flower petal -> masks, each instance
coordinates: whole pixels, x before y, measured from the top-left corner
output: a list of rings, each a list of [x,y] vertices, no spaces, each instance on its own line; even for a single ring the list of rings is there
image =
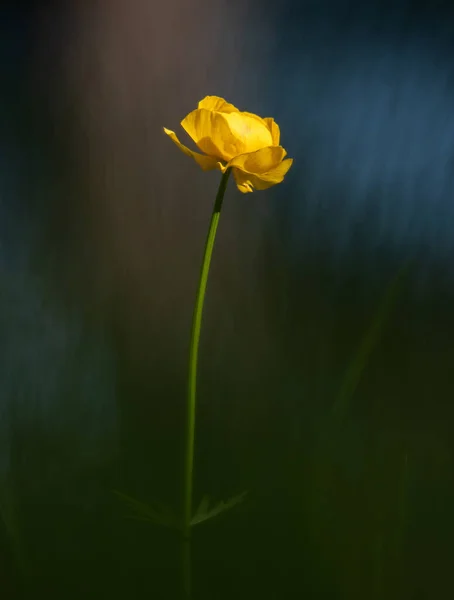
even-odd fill
[[[222,98],[215,96],[207,96],[197,104],[199,109],[203,108],[212,111],[216,111],[226,113],[239,112],[239,110],[233,105],[227,102]]]
[[[234,157],[227,165],[230,166],[235,167],[245,172],[254,174],[256,175],[269,172],[282,162],[287,153],[282,146],[271,146]]]
[[[275,122],[273,118],[269,117],[263,119],[267,126],[272,136],[273,144],[274,146],[278,146],[280,143],[280,129],[276,122]]]
[[[214,157],[218,160],[222,159],[227,161],[233,156],[224,152],[224,145],[230,147],[232,142],[232,136],[229,128],[222,113],[215,112],[202,108],[193,111],[186,116],[180,124],[183,128],[203,152],[208,155]]]
[[[268,126],[265,120],[261,117],[253,113],[252,113],[244,111],[239,113],[242,114],[240,115],[254,119],[258,122],[263,125],[268,129]]]
[[[169,129],[163,128],[165,133],[167,134],[183,153],[190,157],[194,159],[204,171],[212,170],[221,167],[217,159],[213,157],[200,154],[192,151],[180,142],[177,137],[175,133]]]
[[[293,162],[293,159],[286,159],[269,172],[256,175],[251,173],[246,172],[234,167],[233,170],[235,181],[240,192],[245,193],[253,192],[253,188],[260,190],[264,190],[282,182],[286,174],[290,168]]]
[[[213,140],[216,146],[222,149],[222,158],[229,160],[246,153],[250,153],[255,151],[272,145],[272,136],[265,122],[259,117],[245,113],[231,113],[218,115],[225,121],[228,131],[228,136],[225,132],[225,126],[216,128],[213,133]]]

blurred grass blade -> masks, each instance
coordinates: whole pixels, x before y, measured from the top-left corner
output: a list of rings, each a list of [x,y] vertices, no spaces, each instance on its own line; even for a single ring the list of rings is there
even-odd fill
[[[375,544],[374,571],[374,593],[373,598],[376,600],[381,600],[384,598],[383,591],[383,586],[384,556],[384,544],[383,535],[379,532],[376,537]]]
[[[8,535],[12,540],[16,538],[15,532],[16,528],[15,527],[14,511],[13,510],[12,504],[6,496],[6,494],[3,494],[3,497],[0,497],[0,519]]]
[[[209,510],[210,500],[208,496],[204,496],[196,512],[191,521],[191,526],[197,525],[208,520],[212,519],[225,512],[233,508],[243,502],[248,492],[244,492],[226,501],[221,501],[216,504]]]
[[[411,265],[410,261],[402,266],[388,285],[368,329],[362,339],[344,375],[339,392],[328,415],[318,434],[312,460],[312,478],[308,500],[308,505],[311,515],[310,520],[313,534],[318,537],[330,534],[326,531],[327,521],[327,514],[331,506],[335,485],[335,478],[333,456],[333,451],[339,440],[339,433],[352,405],[352,402],[370,358],[378,344],[405,281]]]
[[[0,524],[2,522],[12,546],[17,565],[25,573],[25,557],[22,546],[22,540],[18,520],[17,511],[15,506],[13,492],[8,484],[4,484],[2,487],[2,493],[0,497]]]
[[[408,450],[403,452],[399,490],[398,493],[398,524],[396,529],[395,546],[395,551],[397,561],[402,561],[403,556],[405,532],[407,521],[407,502],[409,478],[408,455]]]
[[[360,344],[356,353],[347,369],[341,385],[339,394],[331,410],[329,421],[336,423],[340,423],[345,417],[350,407],[351,403],[369,359],[372,353],[378,344],[386,324],[395,305],[397,298],[401,292],[404,281],[409,269],[409,262],[401,268],[388,286],[371,324]]]
[[[170,509],[164,505],[155,501],[151,504],[145,504],[125,494],[115,490],[114,492],[135,514],[130,516],[130,518],[135,518],[139,520],[153,523],[172,529],[180,530],[180,524],[178,520]]]

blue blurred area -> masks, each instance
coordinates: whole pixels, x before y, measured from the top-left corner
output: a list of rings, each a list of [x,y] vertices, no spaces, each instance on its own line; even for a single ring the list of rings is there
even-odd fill
[[[291,254],[303,256],[307,245],[323,247],[334,261],[354,260],[361,254],[365,265],[385,252],[391,252],[397,262],[406,256],[420,258],[428,267],[441,263],[452,276],[454,209],[452,200],[454,144],[453,84],[454,70],[451,58],[454,45],[454,24],[452,7],[431,9],[412,2],[389,3],[386,7],[382,2],[360,3],[300,2],[282,15],[268,80],[274,103],[268,110],[277,116],[285,134],[284,142],[295,157],[297,167],[291,175],[292,195],[278,210],[289,211],[286,226],[291,232]]]

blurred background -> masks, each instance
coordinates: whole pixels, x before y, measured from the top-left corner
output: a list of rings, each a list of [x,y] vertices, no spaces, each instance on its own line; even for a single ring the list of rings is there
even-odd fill
[[[177,509],[181,503],[186,374],[191,318],[205,236],[220,174],[203,172],[164,136],[163,125],[183,135],[179,123],[205,95],[220,95],[242,109],[276,119],[293,166],[282,186],[244,196],[230,183],[219,228],[204,314],[199,373],[195,501],[205,493],[221,500],[248,489],[248,501],[237,510],[196,530],[194,541],[194,597],[199,599],[300,598],[421,600],[452,595],[454,472],[453,464],[454,374],[454,10],[450,2],[297,0],[269,1],[99,0],[87,3],[4,1],[0,8],[0,539],[0,590],[4,600],[44,595],[50,598],[181,598],[178,541],[164,530],[125,518],[129,511],[112,492],[117,489],[145,502],[155,498]]]

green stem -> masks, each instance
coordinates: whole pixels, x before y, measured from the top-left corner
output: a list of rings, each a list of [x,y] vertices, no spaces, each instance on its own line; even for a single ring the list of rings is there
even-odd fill
[[[206,242],[199,283],[193,317],[189,356],[189,367],[187,397],[186,437],[184,481],[184,509],[183,532],[183,566],[184,586],[186,597],[191,598],[191,585],[190,548],[192,509],[194,452],[196,405],[196,386],[198,353],[204,301],[215,238],[225,192],[231,169],[227,169],[221,179],[212,214]]]

